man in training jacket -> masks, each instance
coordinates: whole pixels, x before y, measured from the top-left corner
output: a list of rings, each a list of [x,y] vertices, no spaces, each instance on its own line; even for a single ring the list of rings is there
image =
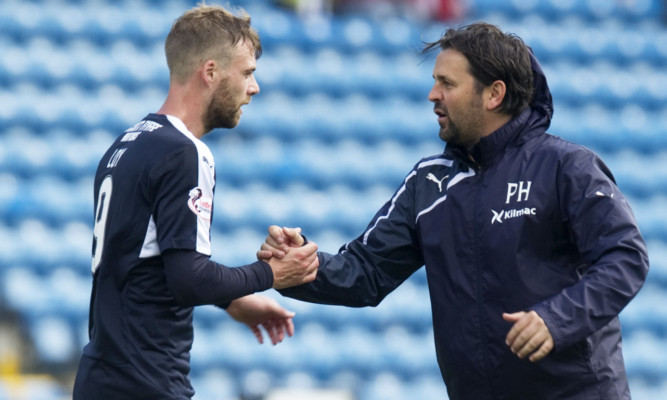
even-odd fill
[[[437,359],[451,400],[630,399],[621,346],[621,331],[618,315],[640,289],[648,272],[647,251],[632,212],[605,163],[589,150],[547,133],[553,111],[552,99],[542,69],[522,40],[489,24],[481,23],[450,31],[424,51],[439,47],[433,75],[435,83],[429,95],[440,125],[440,136],[447,144],[443,154],[419,160],[392,198],[379,210],[361,236],[342,247],[337,255],[319,252],[320,265],[316,281],[280,291],[283,295],[311,302],[359,307],[374,306],[424,264],[431,298]],[[281,254],[300,243],[301,237],[292,229],[274,227],[258,255]]]

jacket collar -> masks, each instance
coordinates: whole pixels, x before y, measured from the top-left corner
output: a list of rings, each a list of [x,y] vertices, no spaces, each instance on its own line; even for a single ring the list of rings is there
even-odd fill
[[[522,132],[524,132],[523,128],[531,114],[531,109],[526,109],[517,116],[513,118],[493,133],[480,139],[480,141],[468,150],[473,159],[483,168],[486,168],[493,164],[497,157],[504,152],[507,147],[520,137]]]

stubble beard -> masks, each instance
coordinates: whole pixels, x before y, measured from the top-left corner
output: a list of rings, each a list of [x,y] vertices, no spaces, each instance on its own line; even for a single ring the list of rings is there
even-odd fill
[[[204,125],[207,131],[217,128],[224,128],[229,129],[237,126],[240,120],[240,103],[235,101],[235,96],[223,81],[218,90],[214,93],[213,97],[209,103],[204,119]]]
[[[457,126],[450,121],[452,120],[448,120],[446,126],[441,126],[440,128],[439,135],[440,139],[447,143],[458,144],[461,140],[461,133]]]
[[[482,103],[480,98],[474,97],[469,106],[469,107],[461,117],[459,123],[454,123],[447,111],[448,118],[446,123],[440,126],[439,137],[445,142],[469,147],[477,143],[481,135],[482,129],[481,114],[482,116]]]

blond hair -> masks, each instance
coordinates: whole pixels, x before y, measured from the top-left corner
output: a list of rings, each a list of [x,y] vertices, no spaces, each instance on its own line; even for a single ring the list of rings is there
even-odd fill
[[[231,60],[233,47],[240,42],[245,42],[251,45],[255,53],[255,58],[260,58],[262,50],[258,33],[250,25],[250,16],[240,8],[236,15],[220,6],[211,6],[202,4],[187,11],[175,21],[165,42],[165,53],[171,78],[181,82],[187,79],[196,69],[199,65],[208,60],[214,60],[226,66]]]

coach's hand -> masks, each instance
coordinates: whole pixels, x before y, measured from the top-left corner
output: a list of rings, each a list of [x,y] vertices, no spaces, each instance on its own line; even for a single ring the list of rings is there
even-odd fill
[[[528,356],[531,362],[539,361],[552,351],[554,347],[554,343],[553,338],[544,321],[535,311],[523,312],[503,313],[503,319],[514,324],[513,325],[506,337],[506,344],[511,348],[512,352],[522,359]]]
[[[304,243],[304,238],[301,234],[301,228],[283,228],[273,225],[268,228],[268,235],[257,254],[257,259],[265,261],[272,257],[283,258],[289,251],[290,247],[301,247]]]
[[[239,298],[231,302],[226,310],[231,317],[237,321],[243,323],[249,327],[255,335],[259,343],[263,343],[263,335],[260,326],[264,328],[274,345],[278,344],[285,338],[285,334],[291,337],[294,333],[294,326],[292,318],[294,317],[295,313],[280,306],[275,300],[262,296],[253,294]]]
[[[273,257],[265,261],[270,264],[273,271],[274,279],[273,288],[277,290],[310,282],[315,279],[319,262],[317,255],[318,246],[313,242],[310,242],[302,246],[290,248],[283,258]]]

